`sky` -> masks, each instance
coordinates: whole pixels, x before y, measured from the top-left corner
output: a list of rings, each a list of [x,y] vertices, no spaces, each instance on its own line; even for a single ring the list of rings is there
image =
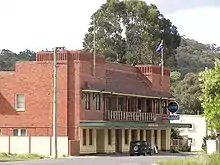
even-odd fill
[[[90,16],[107,0],[0,0],[0,49],[8,49],[12,51],[17,52],[27,49],[38,51],[47,49],[51,49],[56,46],[64,46],[68,49],[73,50],[82,48],[82,43],[84,36],[87,31],[90,21]],[[210,44],[214,43],[220,46],[220,22],[217,17],[220,16],[220,0],[146,0],[146,2],[156,4],[161,12],[166,18],[170,19],[173,24],[177,26],[179,33],[189,38],[194,39],[206,44]]]

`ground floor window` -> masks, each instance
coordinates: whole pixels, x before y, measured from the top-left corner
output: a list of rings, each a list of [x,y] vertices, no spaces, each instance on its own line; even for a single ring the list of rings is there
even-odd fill
[[[129,139],[129,131],[127,130],[125,130],[125,136],[124,134],[125,140],[125,144],[128,145]]]
[[[108,131],[108,145],[112,145],[112,130],[110,128]]]
[[[86,143],[86,129],[83,129],[83,144],[85,147]]]
[[[89,145],[93,145],[93,130],[91,129],[89,129]]]

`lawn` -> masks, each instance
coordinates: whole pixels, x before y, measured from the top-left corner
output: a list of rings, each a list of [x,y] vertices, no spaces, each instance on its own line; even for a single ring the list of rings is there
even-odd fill
[[[204,154],[202,155],[201,155],[193,157],[178,158],[172,159],[167,160],[156,163],[159,165],[220,165],[220,155],[214,154],[209,156]]]
[[[4,153],[0,153],[0,162],[5,161],[11,161],[26,160],[30,160],[39,159],[43,159],[47,157],[45,157],[40,155],[34,154],[18,154]]]

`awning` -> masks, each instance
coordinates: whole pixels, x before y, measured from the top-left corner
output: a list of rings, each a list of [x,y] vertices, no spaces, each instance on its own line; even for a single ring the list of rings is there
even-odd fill
[[[80,127],[126,127],[124,128],[128,127],[132,128],[141,127],[158,128],[159,127],[168,128],[166,127],[173,128],[192,128],[192,124],[187,124],[189,123],[184,124],[180,123],[157,123],[149,122],[127,121],[94,121],[80,121]]]

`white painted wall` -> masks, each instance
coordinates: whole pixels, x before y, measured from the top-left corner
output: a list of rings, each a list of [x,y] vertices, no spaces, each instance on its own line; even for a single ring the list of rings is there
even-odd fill
[[[34,136],[30,137],[16,137],[10,136],[12,137],[6,136],[0,136],[0,153],[3,152],[8,153],[8,152],[12,153],[23,154],[29,154],[27,153],[38,154],[48,156],[50,156],[50,152],[52,148],[52,156],[54,152],[53,138],[47,136],[43,137]],[[58,137],[58,155],[62,156],[64,155],[68,155],[68,137]]]
[[[188,136],[188,138],[192,138],[192,151],[202,151],[202,149],[203,137],[206,136],[207,132],[207,127],[206,123],[205,118],[199,115],[180,115],[180,120],[174,120],[170,122],[173,123],[188,123],[192,124],[192,128],[179,128],[180,132],[180,135],[184,136]]]

